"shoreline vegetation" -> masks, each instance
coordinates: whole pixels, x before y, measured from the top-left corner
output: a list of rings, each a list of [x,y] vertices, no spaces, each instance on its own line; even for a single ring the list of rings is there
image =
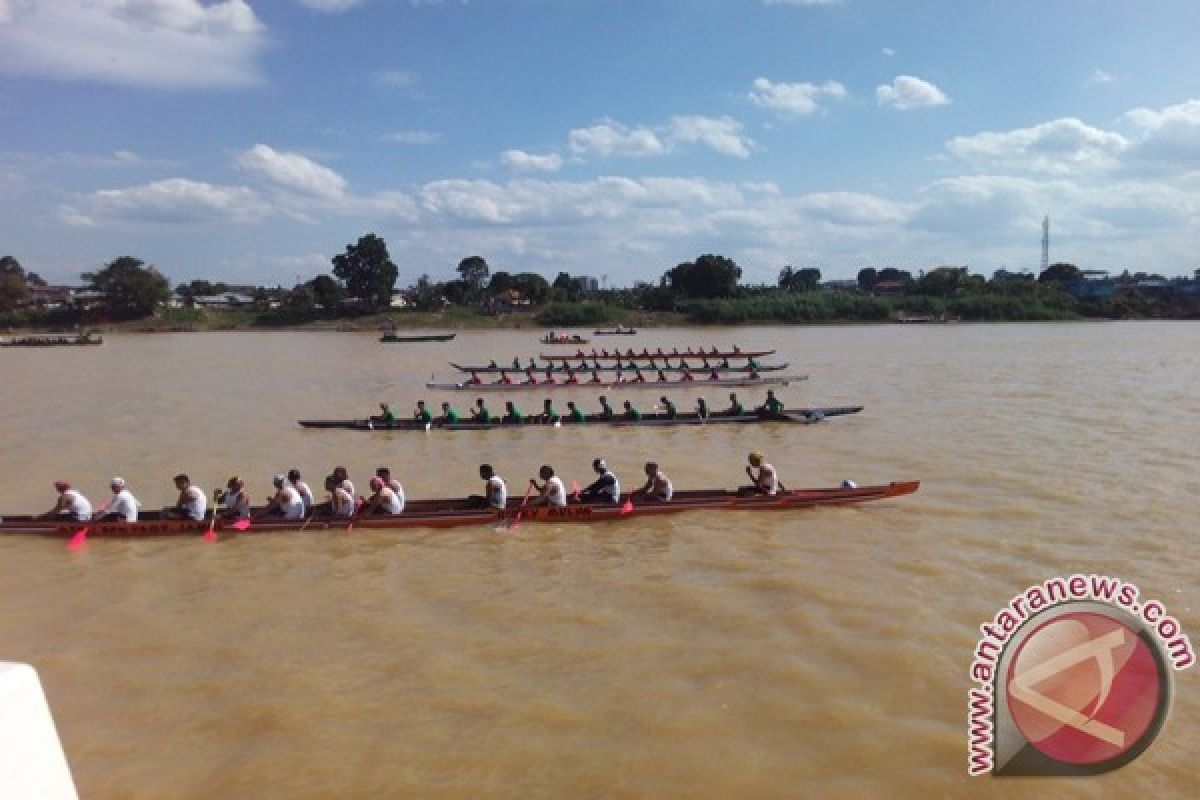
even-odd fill
[[[1071,321],[1089,319],[1200,319],[1200,269],[1190,278],[1126,272],[1116,276],[1066,263],[1051,264],[1039,274],[998,270],[990,278],[970,272],[969,267],[941,266],[915,274],[893,267],[863,268],[853,280],[822,280],[820,268],[783,266],[774,285],[741,284],[742,269],[726,256],[707,254],[669,269],[655,282],[639,282],[630,287],[602,288],[594,278],[559,273],[552,283],[538,273],[493,271],[481,256],[464,257],[456,269],[459,279],[438,282],[423,274],[409,288],[397,289],[398,270],[380,237],[368,233],[331,260],[333,270],[291,287],[235,285],[196,279],[173,289],[159,269],[124,255],[96,271],[82,273],[83,287],[51,286],[9,256],[0,257],[0,331],[94,330],[100,332],[172,332],[262,330],[567,329],[623,325],[646,328],[708,325]]]

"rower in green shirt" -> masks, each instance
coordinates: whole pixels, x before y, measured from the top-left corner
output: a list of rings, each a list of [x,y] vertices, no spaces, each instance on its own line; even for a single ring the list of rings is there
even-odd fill
[[[508,424],[521,424],[524,420],[524,416],[518,407],[511,401],[506,401],[505,406],[505,413],[501,422]]]
[[[487,424],[492,422],[492,416],[484,403],[484,399],[481,397],[476,400],[476,407],[472,414],[472,420],[477,423]]]
[[[613,420],[615,413],[609,404],[605,396],[599,396],[599,402],[601,407],[600,416],[602,420]]]
[[[426,409],[424,400],[421,400],[417,402],[416,410],[413,415],[414,419],[427,424],[432,421],[432,414]]]
[[[514,357],[512,362],[514,370],[521,371],[521,366],[520,361],[518,357]]]
[[[575,401],[568,401],[567,406],[569,412],[567,416],[567,420],[572,423],[582,423],[586,422],[586,417],[582,411],[576,407]]]
[[[553,423],[559,421],[560,415],[554,407],[550,398],[545,398],[543,408],[540,416],[543,423]]]
[[[642,418],[642,413],[633,407],[630,401],[626,400],[624,403],[624,419],[632,421],[640,421]]]
[[[389,426],[393,425],[396,421],[395,415],[391,410],[389,404],[385,403],[380,403],[381,414],[372,421],[377,421]]]
[[[664,396],[659,398],[664,410],[661,415],[664,418],[674,420],[677,416],[677,409],[675,404],[666,397]]]
[[[760,415],[780,416],[784,411],[784,405],[775,395],[774,390],[769,389],[764,404],[756,409]]]
[[[730,405],[724,414],[727,416],[741,416],[745,414],[745,410],[743,405],[738,400],[736,393],[731,392],[729,396],[730,401]]]
[[[440,423],[445,424],[455,424],[459,422],[459,414],[452,408],[448,402],[442,402],[442,414],[439,420]]]

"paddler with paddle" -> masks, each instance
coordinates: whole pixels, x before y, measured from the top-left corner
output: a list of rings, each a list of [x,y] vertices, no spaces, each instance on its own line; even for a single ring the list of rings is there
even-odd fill
[[[330,511],[333,516],[349,518],[354,515],[355,503],[352,494],[346,490],[343,484],[333,474],[326,477],[324,485],[326,490],[330,492]]]
[[[472,507],[481,508],[489,508],[501,511],[505,509],[507,501],[507,488],[503,479],[496,474],[492,465],[486,463],[479,466],[479,478],[484,481],[484,495],[473,495],[468,498],[468,502]]]
[[[248,494],[245,490],[244,480],[237,476],[232,476],[227,482],[226,491],[214,490],[214,499],[216,503],[220,504],[220,508],[214,512],[225,518],[232,519],[249,519],[251,511],[251,505]]]
[[[782,416],[785,409],[783,402],[778,399],[775,394],[773,389],[768,389],[764,404],[756,408],[756,412],[761,416]]]
[[[738,399],[735,392],[731,392],[729,396],[730,404],[729,408],[724,413],[725,416],[741,416],[745,415],[745,409]]]
[[[578,409],[574,401],[568,401],[567,404],[568,413],[566,417],[566,420],[572,423],[579,424],[586,422],[586,415],[579,409]]]
[[[396,418],[388,403],[380,403],[381,414],[377,417],[373,417],[371,421],[376,422],[390,426],[396,422]]]
[[[662,406],[663,410],[659,416],[669,420],[673,420],[677,418],[677,405],[670,400],[665,396],[661,396],[659,401]]]
[[[641,412],[636,409],[629,400],[625,400],[623,404],[624,408],[623,418],[627,420],[637,422],[641,421],[642,417]]]
[[[671,481],[656,462],[647,462],[643,468],[647,478],[646,484],[632,494],[643,498],[663,502],[670,501],[673,495],[673,487]]]
[[[554,407],[551,398],[546,398],[543,405],[543,409],[539,417],[540,421],[544,424],[551,424],[560,421],[560,415]]]
[[[54,482],[54,486],[59,495],[54,507],[42,516],[46,518],[59,517],[75,521],[87,521],[92,519],[93,513],[92,505],[82,493],[72,488],[69,482],[60,480]]]
[[[620,488],[618,479],[608,466],[605,460],[601,458],[595,458],[592,463],[593,471],[599,475],[597,479],[579,493],[579,499],[587,501],[596,501],[617,504],[620,499]]]
[[[416,405],[416,409],[413,415],[414,420],[416,420],[427,425],[431,423],[432,419],[432,413],[426,409],[424,400],[419,400]]]
[[[371,479],[370,486],[373,492],[372,496],[367,499],[365,507],[361,513],[366,514],[382,514],[396,516],[402,513],[404,508],[404,498],[402,493],[399,494],[378,475]]]
[[[309,486],[302,480],[300,471],[296,468],[291,468],[286,477],[299,494],[304,504],[306,513],[310,511],[315,503],[313,494]]]
[[[530,483],[538,493],[538,497],[533,503],[553,507],[565,507],[567,503],[565,488],[561,479],[557,477],[553,468],[548,465],[543,465],[539,471],[539,477],[545,482],[541,485],[537,484],[537,479],[531,478]]]
[[[201,488],[193,484],[186,474],[181,473],[174,477],[174,483],[179,492],[175,506],[163,510],[164,517],[178,519],[188,519],[196,521],[205,519],[207,507],[207,496]]]
[[[614,411],[608,402],[606,396],[601,395],[598,400],[601,407],[600,414],[600,418],[607,421],[614,419],[615,415]]]
[[[486,406],[483,398],[479,397],[476,401],[476,407],[472,412],[472,421],[476,423],[485,424],[490,424],[492,421],[492,416]]]
[[[448,402],[443,402],[441,406],[443,413],[438,417],[438,422],[444,425],[457,424],[460,418],[457,412],[452,408]]]
[[[109,483],[114,495],[106,506],[96,513],[95,517],[98,521],[137,522],[139,503],[127,487],[123,477],[113,477]]]
[[[524,416],[520,409],[515,404],[513,401],[505,401],[505,413],[500,421],[504,424],[522,424],[524,421]]]
[[[764,455],[757,450],[748,455],[749,466],[746,467],[746,472],[752,482],[752,486],[743,488],[739,493],[752,494],[774,495],[778,493],[780,486],[775,468],[765,460]]]
[[[280,474],[273,477],[273,484],[276,490],[275,494],[269,499],[267,505],[261,515],[278,517],[288,520],[299,520],[305,517],[305,506],[300,494],[294,487],[286,483],[284,475]]]

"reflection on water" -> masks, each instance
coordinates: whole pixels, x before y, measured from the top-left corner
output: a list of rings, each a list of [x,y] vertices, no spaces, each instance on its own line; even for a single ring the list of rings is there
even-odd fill
[[[1053,575],[1095,571],[1124,577],[1164,602],[1192,633],[1200,630],[1192,563],[1200,417],[1200,332],[1188,323],[668,330],[637,337],[650,345],[770,345],[812,380],[782,391],[789,405],[864,404],[865,413],[812,426],[649,430],[576,429],[414,434],[300,430],[297,417],[364,417],[383,399],[409,409],[431,373],[447,375],[446,361],[504,359],[537,351],[534,332],[467,333],[446,344],[380,345],[368,334],[209,334],[106,337],[105,347],[0,352],[5,407],[0,511],[48,509],[53,478],[67,476],[99,500],[110,475],[123,474],[147,507],[172,501],[171,475],[186,470],[208,491],[236,472],[246,477],[256,499],[269,490],[271,475],[297,465],[313,483],[334,464],[345,464],[361,486],[377,465],[391,465],[412,499],[478,492],[477,464],[493,462],[516,494],[542,462],[584,484],[592,457],[603,454],[630,489],[645,459],[660,460],[679,488],[737,485],[748,449],[764,449],[790,487],[921,478],[920,494],[870,506],[809,512],[704,514],[583,526],[522,526],[514,535],[486,528],[444,531],[248,534],[208,545],[198,540],[96,541],[77,554],[50,539],[0,540],[0,658],[30,661],[40,669],[83,797],[656,797],[958,796],[1190,794],[1200,693],[1192,672],[1179,675],[1176,704],[1164,735],[1136,763],[1098,780],[1037,783],[965,779],[965,690],[977,626],[1019,589]],[[593,408],[594,392],[554,395]]]

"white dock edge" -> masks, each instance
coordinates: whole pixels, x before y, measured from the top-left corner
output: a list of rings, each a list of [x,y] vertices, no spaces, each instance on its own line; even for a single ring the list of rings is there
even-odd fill
[[[16,800],[78,800],[78,796],[46,698],[35,669],[31,665],[0,661],[0,795]]]

